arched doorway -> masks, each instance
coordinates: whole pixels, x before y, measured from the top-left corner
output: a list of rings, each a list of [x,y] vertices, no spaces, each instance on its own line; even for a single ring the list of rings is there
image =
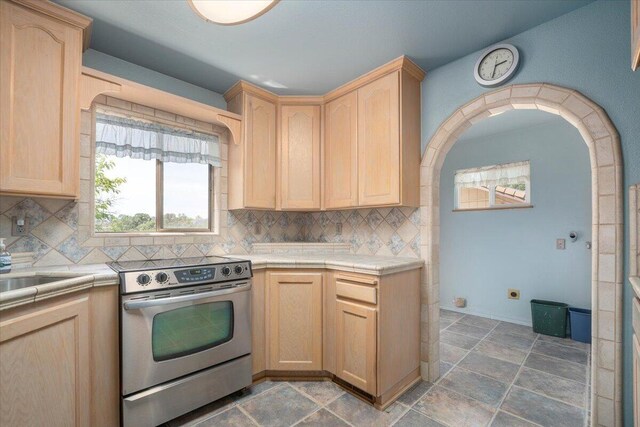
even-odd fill
[[[440,126],[427,145],[421,164],[421,251],[425,264],[422,282],[422,377],[433,382],[439,375],[439,285],[440,212],[439,207],[440,173],[446,155],[459,136],[473,124],[505,111],[515,109],[538,109],[561,116],[577,128],[588,147],[592,173],[592,299],[593,315],[592,319],[591,418],[594,425],[621,425],[622,361],[622,287],[623,265],[623,208],[622,157],[618,133],[607,115],[601,107],[577,91],[548,84],[522,84],[505,87],[483,94],[457,109]]]

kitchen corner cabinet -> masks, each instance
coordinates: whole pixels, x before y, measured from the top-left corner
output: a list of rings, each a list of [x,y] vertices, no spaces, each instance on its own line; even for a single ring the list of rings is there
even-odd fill
[[[79,115],[78,92],[84,36],[92,20],[49,2],[17,1],[1,0],[0,8],[0,193],[53,197],[76,198],[79,194]]]
[[[279,167],[278,179],[279,189],[277,193],[279,197],[279,208],[283,210],[321,210],[320,191],[321,146],[320,142],[321,134],[320,130],[321,110],[320,105],[283,105],[280,110]]]
[[[238,143],[230,144],[228,158],[228,206],[230,210],[247,208],[252,209],[267,209],[274,210],[276,206],[276,131],[277,121],[275,101],[242,91],[227,102],[229,111],[240,114],[244,116],[242,138]]]
[[[329,209],[344,209],[364,207],[419,206],[420,134],[420,85],[425,73],[405,57],[401,57],[323,96],[301,97],[279,96],[241,80],[225,93],[228,109],[245,117],[243,147],[231,146],[229,153],[229,209],[249,208],[315,211]],[[257,110],[267,111],[264,104],[270,105],[269,113],[256,121]],[[276,157],[273,142],[275,124],[277,124],[275,135]],[[250,107],[249,102],[256,99],[261,101]],[[276,106],[277,118],[272,116],[274,110],[270,106]],[[256,202],[257,194],[265,199]]]
[[[322,272],[283,272],[267,272],[267,317],[269,324],[266,336],[268,345],[267,370],[276,371],[316,371],[322,369],[322,292],[323,276]]]
[[[0,313],[0,402],[0,425],[7,426],[49,425],[80,426],[111,426],[119,424],[119,400],[117,286],[107,286],[54,298],[22,307],[13,308]]]
[[[354,208],[358,206],[358,178],[357,111],[357,92],[353,91],[334,100],[329,102],[325,105],[324,176],[324,205],[326,209],[335,209]]]

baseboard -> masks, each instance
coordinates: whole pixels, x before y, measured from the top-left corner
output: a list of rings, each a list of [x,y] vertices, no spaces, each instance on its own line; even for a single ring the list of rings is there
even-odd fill
[[[443,309],[456,312],[463,314],[467,314],[474,315],[491,319],[495,320],[508,322],[531,327],[532,325],[531,321],[524,321],[520,319],[516,319],[503,316],[498,316],[475,310],[466,308],[462,309],[454,306],[446,306],[441,304],[439,308]]]

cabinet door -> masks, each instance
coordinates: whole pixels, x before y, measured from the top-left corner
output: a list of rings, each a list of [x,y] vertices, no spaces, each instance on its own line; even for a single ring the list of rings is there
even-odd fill
[[[0,394],[0,426],[89,426],[90,390],[89,370],[88,297],[83,296],[74,300],[0,322]]]
[[[326,104],[325,109],[325,162],[324,167],[325,185],[324,194],[326,209],[354,207],[358,205],[358,174],[357,145],[357,92],[354,91]]]
[[[274,104],[260,98],[247,94],[245,109],[245,186],[244,190],[245,194],[244,206],[248,208],[254,208],[275,209],[276,203],[276,108]]]
[[[280,197],[282,209],[320,209],[320,106],[282,106],[281,111],[280,170]]]
[[[399,72],[394,72],[358,89],[358,172],[359,206],[374,206],[400,203],[400,146],[399,123]]]
[[[0,192],[75,197],[79,191],[79,110],[77,102],[78,82],[80,77],[82,34],[79,29],[70,27],[54,19],[26,9],[6,1],[1,1],[0,9]]]
[[[376,395],[376,308],[350,303],[338,300],[336,304],[336,376],[368,393]]]
[[[268,369],[273,370],[322,370],[322,273],[269,273],[268,282],[268,311],[269,327],[268,338],[269,346]]]

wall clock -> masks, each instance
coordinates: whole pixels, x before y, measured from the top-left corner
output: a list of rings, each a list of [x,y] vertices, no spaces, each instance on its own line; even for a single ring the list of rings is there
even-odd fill
[[[474,73],[475,80],[481,85],[487,87],[495,87],[507,81],[514,75],[518,68],[519,62],[519,53],[517,48],[510,44],[498,44],[490,47],[482,53],[475,64]]]

